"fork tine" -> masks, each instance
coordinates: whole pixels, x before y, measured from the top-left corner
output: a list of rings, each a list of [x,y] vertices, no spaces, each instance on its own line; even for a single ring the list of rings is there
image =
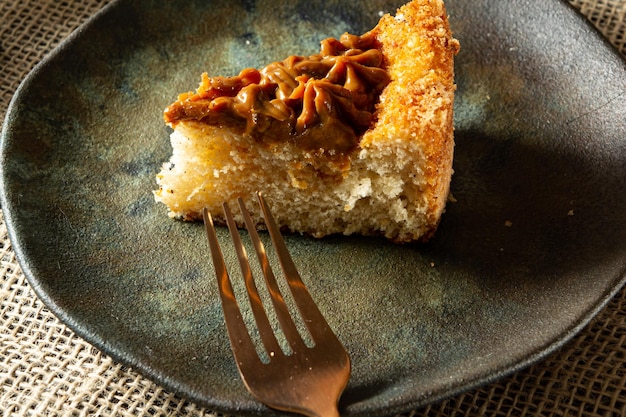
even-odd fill
[[[298,351],[305,347],[304,342],[290,314],[287,306],[278,285],[271,267],[263,244],[260,239],[255,226],[243,201],[240,197],[238,202],[242,214],[250,237],[254,245],[256,253],[262,268],[265,279],[276,314],[281,328],[289,344],[294,351]]]
[[[280,264],[293,296],[295,302],[306,326],[314,342],[318,343],[322,337],[336,338],[311,296],[301,278],[287,248],[280,232],[261,192],[257,193],[259,201],[271,239],[279,259]]]
[[[261,339],[267,353],[270,354],[280,351],[280,347],[273,331],[259,295],[249,263],[248,257],[236,224],[231,211],[227,203],[223,203],[223,208],[229,231],[236,251],[240,266],[244,279],[250,305]]]
[[[204,223],[215,270],[218,281],[219,292],[222,304],[227,330],[233,353],[236,359],[238,368],[241,363],[250,363],[261,362],[256,354],[254,345],[248,332],[235,296],[226,267],[222,252],[219,245],[212,217],[206,207],[203,211]]]

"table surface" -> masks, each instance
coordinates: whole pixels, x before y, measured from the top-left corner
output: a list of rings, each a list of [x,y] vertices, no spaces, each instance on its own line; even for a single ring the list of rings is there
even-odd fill
[[[56,318],[34,294],[16,260],[0,213],[0,416],[35,416],[97,415],[112,416],[218,416],[210,410],[203,409],[143,377],[132,369],[116,362],[80,338]],[[411,411],[403,416],[516,416],[531,415],[554,416],[611,416],[626,415],[626,289],[622,289],[600,314],[566,345],[540,362],[495,382],[418,410]],[[1,0],[0,6],[0,121],[4,118],[9,101],[22,79],[41,59],[81,24],[110,1],[104,0],[63,1],[43,0]],[[569,0],[615,47],[621,54],[626,56],[626,0]]]

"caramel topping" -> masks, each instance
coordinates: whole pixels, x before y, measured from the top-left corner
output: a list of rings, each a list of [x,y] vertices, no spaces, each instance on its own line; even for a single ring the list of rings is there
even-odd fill
[[[339,40],[332,38],[322,41],[320,53],[312,56],[291,56],[281,62],[275,62],[262,69],[244,69],[237,77],[209,77],[206,73],[202,75],[202,81],[196,93],[181,94],[176,101],[165,110],[164,116],[166,123],[173,125],[182,120],[197,120],[208,124],[240,128],[243,133],[260,141],[273,142],[288,140],[308,151],[327,152],[331,155],[349,153],[358,147],[359,138],[371,125],[376,104],[382,91],[389,81],[387,73],[383,68],[383,59],[375,38],[370,33],[360,36],[344,34]]]

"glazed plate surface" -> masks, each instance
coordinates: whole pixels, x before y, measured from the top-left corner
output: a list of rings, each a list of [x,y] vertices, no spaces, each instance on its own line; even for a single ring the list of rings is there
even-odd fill
[[[395,245],[380,239],[334,237],[321,240],[289,235],[285,239],[315,299],[353,358],[353,376],[339,405],[346,416],[388,415],[418,407],[513,372],[555,350],[587,323],[623,285],[626,259],[626,64],[585,21],[564,2],[539,0],[447,0],[452,28],[462,47],[456,61],[457,96],[455,110],[456,141],[453,197],[434,240],[425,245]],[[161,384],[213,410],[226,413],[272,415],[271,411],[252,399],[241,384],[229,348],[203,227],[168,219],[165,207],[154,203],[155,175],[170,153],[169,132],[162,122],[162,110],[181,92],[196,89],[202,72],[232,76],[245,67],[259,67],[288,55],[317,53],[320,39],[348,32],[363,33],[375,25],[382,12],[394,12],[400,1],[374,0],[358,3],[343,1],[118,0],[106,8],[38,66],[20,87],[9,110],[2,135],[1,163],[2,207],[16,253],[34,289],[54,313],[86,340]],[[237,272],[233,253],[227,250],[227,260]]]

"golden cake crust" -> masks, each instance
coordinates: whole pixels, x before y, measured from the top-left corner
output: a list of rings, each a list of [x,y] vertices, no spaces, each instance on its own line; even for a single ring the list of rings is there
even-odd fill
[[[454,82],[454,57],[460,49],[460,44],[452,35],[443,1],[413,1],[401,7],[395,17],[388,15],[383,16],[376,28],[372,30],[380,43],[392,81],[381,94],[377,124],[365,134],[360,146],[366,148],[373,144],[404,137],[408,140],[418,140],[427,160],[423,167],[428,188],[424,190],[431,207],[426,211],[436,225],[445,207],[449,191],[454,149],[453,124],[453,94],[456,89]],[[436,226],[422,238],[427,238],[435,231]]]

